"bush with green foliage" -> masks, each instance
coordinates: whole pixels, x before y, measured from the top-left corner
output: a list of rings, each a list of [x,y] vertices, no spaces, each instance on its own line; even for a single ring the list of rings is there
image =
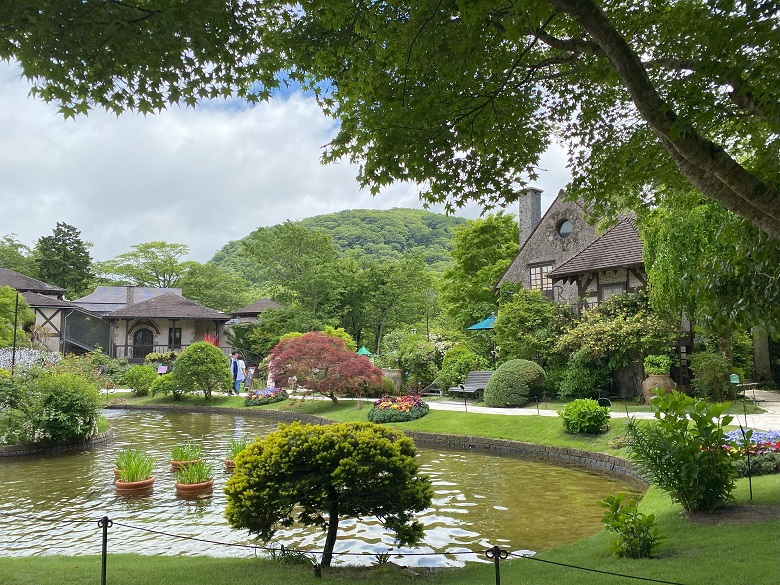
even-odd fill
[[[592,357],[586,349],[582,348],[572,354],[562,374],[559,392],[559,396],[566,399],[589,398],[597,397],[601,391],[610,389],[612,379],[612,372],[603,359]]]
[[[564,430],[569,433],[597,434],[607,430],[609,424],[610,416],[608,408],[600,406],[596,400],[588,399],[577,399],[565,405],[565,406],[558,414],[562,419]]]
[[[748,469],[748,461],[747,457],[740,457],[735,460],[735,465],[738,477],[747,477],[749,471],[751,476],[755,476],[775,474],[780,474],[780,452],[772,452],[768,453],[763,453],[750,456],[750,468]]]
[[[732,501],[731,493],[735,484],[736,472],[731,451],[738,445],[726,435],[724,428],[734,417],[724,414],[729,403],[707,403],[674,391],[664,394],[664,390],[659,390],[651,401],[655,418],[653,422],[630,420],[627,426],[627,447],[630,459],[660,488],[668,493],[673,501],[680,503],[688,513],[711,511]]]
[[[178,355],[176,351],[170,351],[168,352],[151,352],[146,355],[144,359],[144,364],[157,365],[172,365]]]
[[[384,375],[380,384],[367,384],[365,387],[365,391],[363,397],[370,398],[378,398],[387,395],[394,395],[398,393],[396,386],[392,379],[385,376]]]
[[[429,410],[429,406],[417,395],[408,395],[401,397],[391,397],[387,396],[375,401],[373,406],[369,411],[367,417],[370,422],[380,424],[394,422],[406,422],[418,419],[428,414]]]
[[[661,354],[652,354],[645,357],[643,361],[644,370],[646,375],[664,375],[668,376],[670,372],[672,360],[669,356]]]
[[[180,400],[185,393],[185,391],[178,382],[175,372],[159,375],[153,382],[150,388],[150,392],[152,396],[163,395],[163,396],[172,395],[175,401]]]
[[[235,458],[236,468],[224,489],[227,499],[225,515],[231,527],[248,530],[267,542],[278,527],[291,525],[294,521],[327,529],[321,565],[330,567],[340,519],[361,516],[375,516],[385,528],[394,532],[399,545],[413,545],[421,540],[424,528],[413,516],[430,505],[432,494],[430,478],[420,475],[414,443],[401,432],[383,425],[361,422],[321,425],[304,425],[297,422],[281,427],[250,445]]]
[[[713,351],[693,352],[690,357],[690,367],[694,376],[691,382],[691,386],[695,395],[701,398],[713,400],[719,402],[725,399],[729,392],[729,380],[730,366],[727,358]]]
[[[176,360],[176,366],[173,373],[179,386],[187,391],[202,391],[205,399],[209,399],[213,390],[229,393],[233,387],[233,382],[229,366],[229,359],[219,348],[206,341],[198,341],[187,347]]]
[[[437,386],[443,391],[463,383],[469,371],[482,371],[490,368],[489,362],[483,357],[478,355],[474,352],[464,345],[456,345],[445,352],[441,369],[436,380]]]
[[[504,363],[493,373],[486,385],[483,398],[486,406],[491,407],[514,407],[521,406],[529,400],[531,389],[539,386],[545,381],[545,372],[537,363],[527,360],[515,359]]]
[[[150,365],[137,365],[131,367],[124,373],[123,380],[124,385],[130,388],[133,394],[137,396],[145,396],[149,395],[153,383],[159,376],[155,367]]]
[[[403,390],[416,392],[434,382],[439,370],[436,360],[436,350],[433,343],[429,341],[423,336],[410,335],[401,343],[398,354],[399,366],[404,372]]]
[[[650,558],[663,538],[655,524],[655,518],[654,514],[646,515],[638,511],[638,501],[633,497],[628,503],[624,503],[625,494],[620,493],[614,496],[610,496],[598,503],[606,509],[602,522],[607,529],[617,535],[617,539],[611,544],[611,550],[614,556],[633,558]]]

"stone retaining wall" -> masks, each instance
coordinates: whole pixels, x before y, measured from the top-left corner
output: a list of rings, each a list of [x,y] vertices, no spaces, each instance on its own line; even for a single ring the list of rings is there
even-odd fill
[[[110,429],[90,439],[84,439],[65,444],[50,446],[43,446],[36,444],[28,444],[4,446],[0,446],[0,458],[52,453],[69,451],[74,450],[85,450],[95,445],[104,443],[112,439],[114,435],[114,431]]]
[[[648,483],[627,460],[611,455],[574,448],[558,447],[509,440],[449,434],[430,433],[415,431],[404,431],[417,445],[450,450],[473,451],[505,456],[517,457],[576,467],[617,477],[642,490],[647,489]],[[193,405],[181,405],[152,406],[115,404],[108,407],[115,409],[142,410],[168,410],[184,412],[214,412],[243,415],[250,415],[287,422],[297,421],[313,424],[332,424],[333,420],[313,415],[284,411],[247,408],[215,408],[207,406]]]

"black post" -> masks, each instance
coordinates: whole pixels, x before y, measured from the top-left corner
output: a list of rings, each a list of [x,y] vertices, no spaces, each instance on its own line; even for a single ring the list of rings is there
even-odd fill
[[[19,296],[19,291],[16,292],[15,307],[14,323],[13,338],[12,347],[11,370],[11,374],[13,377],[15,365],[15,355],[17,343],[18,312]]]
[[[495,544],[492,548],[485,551],[486,558],[491,558],[494,560],[495,570],[495,579],[496,585],[500,585],[500,570],[499,566],[500,560],[505,559],[508,557],[507,551],[500,549],[500,547]]]
[[[101,585],[106,585],[107,552],[108,528],[113,525],[112,521],[105,515],[97,524],[102,528],[102,557],[101,580]]]

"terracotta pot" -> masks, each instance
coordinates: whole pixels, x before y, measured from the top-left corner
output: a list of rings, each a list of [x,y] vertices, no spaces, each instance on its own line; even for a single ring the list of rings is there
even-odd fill
[[[642,393],[646,404],[649,404],[651,399],[655,396],[656,390],[662,388],[668,393],[675,389],[677,385],[668,375],[659,375],[651,374],[644,380],[642,387]]]
[[[151,493],[155,477],[151,477],[144,480],[133,482],[125,482],[117,479],[114,483],[117,493],[129,495],[133,495]]]
[[[113,471],[115,481],[120,479],[121,471],[120,469],[115,467]]]
[[[173,471],[178,471],[180,467],[183,467],[190,464],[199,462],[203,459],[199,458],[198,459],[185,461],[169,460]]]
[[[224,459],[224,463],[226,470],[231,471],[231,472],[235,470],[235,461],[231,459]]]
[[[212,479],[206,482],[193,484],[176,483],[176,490],[177,496],[184,497],[196,497],[212,493],[214,480]]]

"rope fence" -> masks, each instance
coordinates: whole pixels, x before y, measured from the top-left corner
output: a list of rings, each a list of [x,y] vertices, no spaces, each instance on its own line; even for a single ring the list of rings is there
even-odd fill
[[[195,536],[179,535],[111,520],[108,516],[89,519],[59,519],[51,517],[36,517],[0,512],[0,518],[4,518],[37,523],[94,524],[101,530],[101,585],[107,585],[107,574],[109,529],[116,527],[164,536],[170,538],[227,547],[241,548],[252,550],[256,557],[259,550],[265,552],[272,556],[279,554],[295,554],[310,557],[316,576],[320,575],[319,566],[315,560],[321,551],[291,548],[281,545],[277,547],[233,542],[223,542]],[[399,554],[418,557],[447,555],[451,556],[470,555],[483,556],[494,563],[495,571],[495,584],[500,585],[500,562],[510,559],[521,559],[538,562],[567,569],[571,569],[625,579],[670,585],[689,585],[683,583],[625,574],[547,560],[532,556],[509,552],[496,545],[479,551],[455,551],[443,553],[437,552],[404,552]],[[390,556],[371,552],[358,552],[332,551],[332,557],[372,557],[377,558]]]

